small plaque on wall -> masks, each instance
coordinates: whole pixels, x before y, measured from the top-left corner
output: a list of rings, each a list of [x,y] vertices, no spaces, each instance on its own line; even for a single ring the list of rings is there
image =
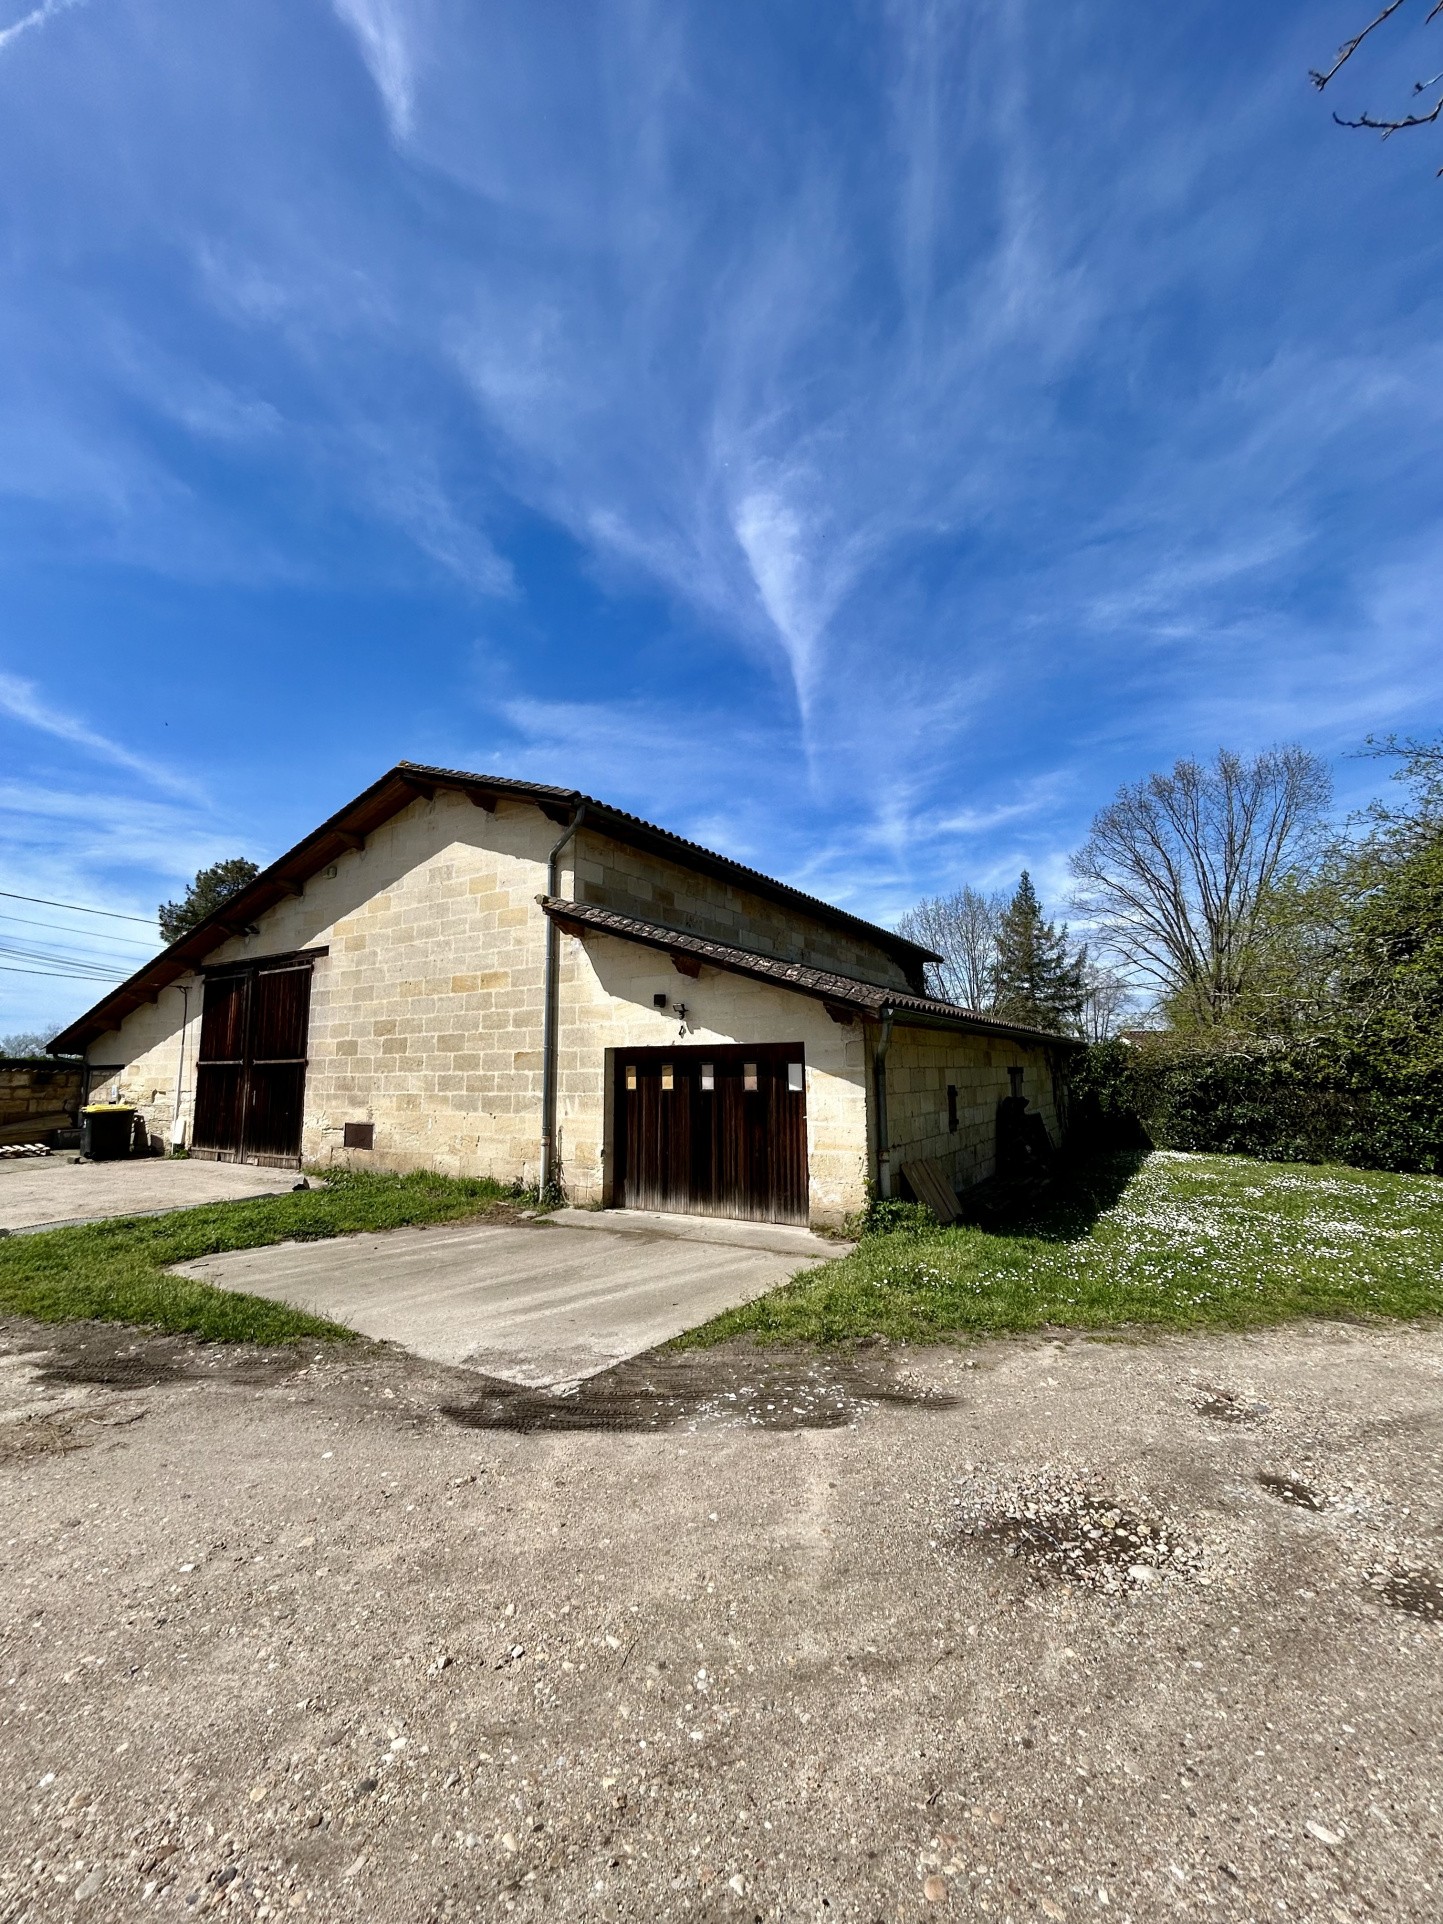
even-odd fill
[[[370,1150],[374,1149],[374,1124],[370,1122],[346,1122],[344,1126],[343,1147]]]

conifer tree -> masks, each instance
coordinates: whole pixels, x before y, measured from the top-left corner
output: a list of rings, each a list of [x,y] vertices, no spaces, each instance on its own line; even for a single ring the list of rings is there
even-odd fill
[[[1017,889],[1000,919],[993,976],[993,1010],[1004,1019],[1059,1033],[1074,1031],[1086,996],[1085,974],[1086,948],[1070,952],[1066,925],[1059,931],[1045,916],[1028,872],[1023,871]]]
[[[247,858],[233,858],[215,864],[198,872],[181,900],[159,904],[158,920],[162,935],[167,944],[174,942],[247,886],[260,872],[259,867]]]

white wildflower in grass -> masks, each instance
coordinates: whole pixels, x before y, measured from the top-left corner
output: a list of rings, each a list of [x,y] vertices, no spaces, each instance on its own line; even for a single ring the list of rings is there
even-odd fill
[[[1127,1325],[1247,1327],[1292,1316],[1443,1315],[1443,1179],[1262,1163],[1247,1159],[1157,1151],[1146,1158],[1117,1156],[1071,1172],[1052,1195],[984,1228],[910,1230],[865,1238],[852,1255],[801,1274],[791,1285],[710,1325],[701,1340],[747,1330],[784,1339],[833,1341],[879,1333],[914,1339],[1057,1324],[1088,1328]]]

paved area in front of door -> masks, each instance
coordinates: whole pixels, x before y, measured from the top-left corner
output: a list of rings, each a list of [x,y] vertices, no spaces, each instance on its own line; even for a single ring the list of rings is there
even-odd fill
[[[182,1273],[221,1287],[257,1294],[326,1316],[370,1337],[394,1341],[429,1361],[464,1366],[531,1387],[572,1382],[600,1372],[781,1285],[804,1266],[838,1252],[808,1232],[765,1225],[706,1222],[707,1240],[699,1239],[697,1218],[574,1221],[575,1211],[572,1220],[403,1229],[223,1254],[182,1266]]]
[[[0,1159],[0,1229],[13,1231],[192,1207],[214,1202],[240,1200],[287,1191],[297,1184],[300,1172],[183,1158],[147,1157],[92,1163],[65,1156]]]

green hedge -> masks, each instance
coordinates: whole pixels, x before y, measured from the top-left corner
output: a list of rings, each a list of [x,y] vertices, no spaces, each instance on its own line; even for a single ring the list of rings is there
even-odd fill
[[[1443,1174],[1443,1080],[1410,1053],[1370,1051],[1339,1037],[1316,1037],[1292,1042],[1241,1040],[1205,1043],[1157,1039],[1133,1045],[1115,1040],[1080,1051],[1070,1075],[1070,1141],[1082,1149],[1142,1145],[1302,1162],[1342,1162],[1365,1168]]]

